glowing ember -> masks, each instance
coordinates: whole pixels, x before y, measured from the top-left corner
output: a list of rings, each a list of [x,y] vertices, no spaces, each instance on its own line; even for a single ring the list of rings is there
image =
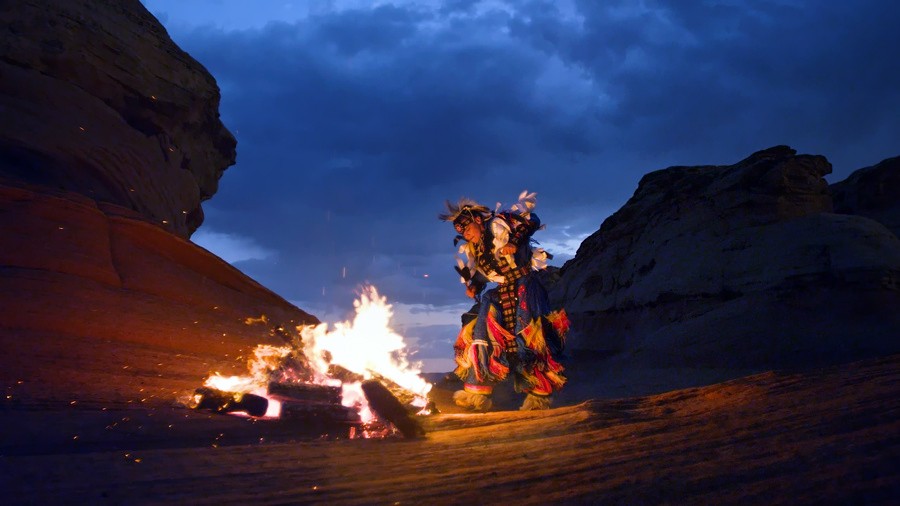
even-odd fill
[[[301,337],[305,370],[300,373],[285,365],[298,350],[290,346],[257,345],[253,358],[249,362],[250,375],[225,377],[217,373],[206,379],[204,386],[228,392],[251,393],[269,398],[269,407],[265,417],[279,417],[282,403],[268,395],[267,389],[270,381],[301,381],[319,385],[342,386],[342,404],[358,411],[363,422],[371,422],[374,418],[361,387],[360,381],[343,382],[330,374],[332,366],[339,366],[364,380],[375,377],[393,382],[414,396],[413,405],[423,407],[427,402],[427,395],[432,386],[421,377],[421,364],[408,362],[404,338],[393,331],[389,325],[393,309],[374,287],[365,287],[359,299],[354,304],[356,314],[352,322],[336,323],[331,331],[325,323],[316,326],[298,327]]]

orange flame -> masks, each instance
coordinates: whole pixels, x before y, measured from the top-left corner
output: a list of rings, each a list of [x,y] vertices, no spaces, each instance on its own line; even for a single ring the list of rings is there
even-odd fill
[[[418,363],[411,364],[408,360],[404,338],[391,329],[389,323],[393,314],[391,305],[387,304],[386,298],[379,295],[375,287],[371,286],[365,288],[359,299],[353,303],[357,314],[353,321],[335,324],[330,332],[326,323],[311,327],[300,328],[305,353],[319,374],[327,377],[328,363],[339,365],[368,379],[377,374],[395,383],[416,395],[416,405],[424,406],[432,386],[420,376],[422,365]]]
[[[354,304],[356,314],[352,322],[335,323],[330,331],[327,323],[298,328],[302,338],[303,350],[313,374],[312,383],[333,386],[342,386],[342,405],[358,409],[363,422],[370,422],[374,417],[358,382],[342,384],[340,380],[329,376],[329,366],[335,364],[367,379],[377,375],[391,381],[415,395],[414,405],[424,407],[427,402],[427,395],[433,386],[421,377],[421,363],[409,363],[404,338],[390,328],[392,308],[373,286],[367,286]],[[278,369],[283,359],[294,350],[291,346],[261,345],[254,350],[254,358],[249,362],[250,375],[225,377],[217,373],[207,378],[204,385],[226,391],[252,393],[268,397],[271,406],[265,416],[277,417],[280,413],[280,403],[267,395],[269,373]]]

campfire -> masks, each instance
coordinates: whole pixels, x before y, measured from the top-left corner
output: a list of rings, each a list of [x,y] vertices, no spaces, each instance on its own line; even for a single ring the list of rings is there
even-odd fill
[[[248,362],[248,375],[226,377],[215,372],[195,392],[189,404],[192,408],[266,419],[288,419],[327,425],[346,425],[350,437],[366,437],[389,434],[391,424],[407,437],[416,437],[424,433],[410,413],[428,414],[436,410],[427,398],[432,385],[421,377],[421,365],[408,361],[405,340],[389,327],[393,309],[374,287],[368,286],[354,303],[355,316],[352,322],[336,323],[330,330],[327,323],[297,328],[298,333],[284,346],[258,344]],[[253,321],[266,322],[262,317]]]

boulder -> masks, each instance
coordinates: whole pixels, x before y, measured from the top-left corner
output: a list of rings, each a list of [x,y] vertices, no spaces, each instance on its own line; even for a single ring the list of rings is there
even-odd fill
[[[550,296],[567,309],[573,322],[570,348],[617,356],[631,367],[675,368],[686,367],[755,370],[763,368],[812,365],[900,351],[900,314],[900,240],[882,224],[864,217],[834,214],[830,188],[823,178],[832,168],[823,156],[799,155],[789,147],[779,146],[755,153],[732,166],[673,167],[645,175],[632,198],[581,245],[575,257],[564,265]]]
[[[837,213],[858,215],[871,218],[883,224],[896,235],[900,236],[900,157],[894,157],[885,160],[873,166],[860,169],[854,172],[845,180],[831,185],[834,203],[834,209]]]
[[[161,24],[136,0],[29,0],[0,3],[0,22],[5,28],[0,34],[0,108],[5,119],[0,124],[0,176],[8,183],[22,181],[72,192],[132,210],[186,238],[203,222],[201,202],[213,196],[223,171],[234,163],[236,141],[219,119],[219,88],[205,68],[174,44]]]

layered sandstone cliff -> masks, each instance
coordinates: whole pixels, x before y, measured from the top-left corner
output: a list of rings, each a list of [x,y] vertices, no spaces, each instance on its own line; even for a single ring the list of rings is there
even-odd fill
[[[871,167],[867,167],[856,171],[843,181],[831,185],[834,203],[834,209],[837,213],[858,215],[871,218],[883,224],[900,237],[900,157],[894,157],[885,160]]]
[[[258,343],[285,344],[299,325],[317,323],[316,318],[297,308],[186,238],[202,222],[201,202],[215,194],[219,177],[235,158],[235,140],[218,119],[219,90],[209,73],[171,41],[162,26],[137,0],[0,2],[0,112],[0,325],[0,383],[6,390],[3,406],[56,409],[60,406],[170,405],[175,397],[200,385],[209,372],[245,373],[247,360]]]
[[[213,196],[223,171],[234,163],[236,141],[219,120],[219,90],[212,76],[197,62],[171,41],[164,28],[137,0],[74,0],[70,1],[28,0],[0,4],[0,81],[0,177],[10,182],[23,181],[82,194],[96,200],[129,208],[181,236],[188,237],[203,221],[201,202]]]
[[[834,213],[830,188],[823,178],[832,168],[823,156],[799,155],[789,147],[779,146],[756,153],[730,166],[674,167],[646,174],[631,199],[579,247],[576,257],[563,267],[561,278],[553,290],[553,297],[566,306],[573,321],[572,348],[619,354],[633,366],[763,368],[824,363],[900,351],[900,314],[900,240],[884,225],[868,217]]]

